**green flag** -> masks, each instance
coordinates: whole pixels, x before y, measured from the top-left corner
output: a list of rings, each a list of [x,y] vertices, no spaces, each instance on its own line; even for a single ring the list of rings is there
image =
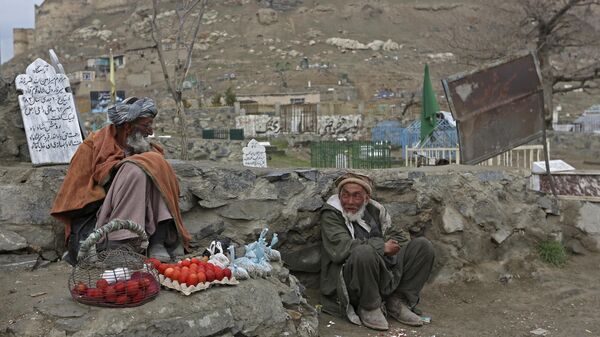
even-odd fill
[[[424,74],[422,98],[422,106],[421,119],[420,138],[421,142],[427,138],[432,132],[435,128],[437,123],[437,119],[436,115],[440,110],[437,102],[436,95],[432,87],[432,86],[429,74],[429,68],[427,64],[425,66]]]

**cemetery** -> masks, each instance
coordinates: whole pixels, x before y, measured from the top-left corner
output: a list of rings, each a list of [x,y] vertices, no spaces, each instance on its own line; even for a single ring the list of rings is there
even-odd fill
[[[418,16],[439,24],[436,34],[454,27],[444,20],[460,18],[481,27],[470,11],[488,12],[489,8],[466,0],[451,4],[396,4],[392,2],[230,1],[215,4],[198,1],[200,12],[190,16],[208,30],[194,34],[187,63],[175,29],[157,40],[159,26],[186,18],[172,0],[158,13],[154,4],[136,5],[120,0],[98,1],[46,0],[36,9],[36,29],[15,29],[15,60],[0,66],[15,73],[0,77],[0,256],[0,291],[5,301],[0,313],[0,336],[249,336],[349,337],[370,336],[600,336],[600,326],[594,314],[600,302],[598,254],[600,250],[600,136],[596,130],[597,98],[588,92],[548,98],[549,89],[598,89],[592,80],[569,81],[548,89],[544,51],[518,50],[487,60],[466,57],[455,49],[425,44],[432,32],[383,39],[390,13],[407,20]],[[341,317],[329,311],[321,294],[327,237],[323,218],[337,196],[342,226],[348,226],[352,245],[387,236],[386,221],[405,232],[411,242],[430,241],[434,257],[426,283],[410,312],[417,317],[419,325],[406,324],[384,309],[389,328],[375,330],[357,302],[349,306],[339,297]],[[354,220],[345,208],[340,180],[349,172],[372,179],[364,190],[378,212]],[[120,212],[123,199],[146,211],[144,223],[118,217],[98,224],[101,214],[112,207]],[[341,270],[336,294],[353,291]],[[44,41],[62,33],[69,48],[54,40],[50,49]],[[124,178],[134,166],[143,179]],[[352,33],[352,25],[364,27],[364,35]],[[355,237],[358,227],[366,231],[367,239]],[[379,254],[388,257],[389,237]],[[134,235],[114,240],[123,231]],[[141,194],[119,194],[140,188]],[[575,115],[565,120],[563,108]],[[82,207],[64,209],[69,202]],[[156,254],[157,241],[165,253]],[[387,308],[391,295],[380,304]]]

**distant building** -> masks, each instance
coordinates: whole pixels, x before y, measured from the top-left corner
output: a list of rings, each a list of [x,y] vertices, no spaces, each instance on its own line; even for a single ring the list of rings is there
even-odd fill
[[[13,42],[14,56],[17,56],[26,52],[30,47],[34,45],[35,33],[34,29],[30,28],[13,28]]]
[[[101,56],[103,57],[98,57],[87,59],[86,65],[88,69],[95,69],[101,72],[105,72],[109,71],[110,63],[110,56]],[[115,68],[123,68],[125,65],[125,55],[115,55],[113,56]]]
[[[316,92],[299,92],[297,93],[276,93],[254,94],[237,94],[237,101],[244,103],[254,103],[266,105],[270,105],[281,104],[279,105],[296,104],[320,103],[320,93]]]
[[[595,104],[597,105],[593,105],[586,109],[584,111],[583,115],[596,115],[600,114],[600,104]]]
[[[69,80],[71,84],[78,83],[84,81],[95,81],[96,75],[95,71],[75,71],[77,72],[69,73],[68,76]]]
[[[600,133],[600,113],[593,113],[591,114],[587,114],[583,115],[578,118],[573,122],[574,126],[574,131],[581,132],[589,132]]]

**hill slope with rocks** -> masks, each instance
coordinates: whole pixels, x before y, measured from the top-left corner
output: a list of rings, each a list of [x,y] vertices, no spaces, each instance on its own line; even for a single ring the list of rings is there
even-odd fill
[[[229,87],[240,93],[293,91],[310,90],[344,89],[336,85],[354,87],[360,99],[372,99],[376,92],[385,88],[398,94],[418,93],[421,84],[424,64],[429,62],[435,89],[442,96],[443,91],[439,80],[459,72],[470,71],[509,52],[500,48],[494,49],[490,45],[509,45],[516,50],[530,47],[528,41],[510,31],[510,27],[518,24],[524,14],[517,0],[498,5],[478,0],[381,1],[358,0],[353,1],[279,0],[264,1],[231,0],[210,2],[195,47],[192,67],[189,74],[199,81],[199,92],[187,92],[188,96],[202,95],[208,97]],[[134,51],[150,50],[144,57],[120,70],[128,74],[148,72],[152,73],[152,85],[142,88],[126,88],[128,94],[149,95],[162,98],[167,96],[159,65],[152,47],[150,17],[152,10],[150,2],[130,2],[110,10],[105,8],[70,23],[74,28],[65,35],[51,35],[36,48],[16,58],[3,67],[6,74],[23,72],[27,63],[38,57],[46,57],[48,47],[56,50],[68,72],[86,69],[86,59],[107,55],[111,47],[116,55]],[[564,117],[574,117],[595,101],[586,92],[554,97],[558,104],[562,104]],[[158,18],[159,25],[167,27],[162,41],[167,46],[174,44],[174,30],[167,28],[176,20],[174,1],[165,1]],[[552,60],[558,68],[567,63],[587,64],[598,49],[594,47],[567,53]],[[590,34],[597,30],[598,25],[595,12],[586,17]],[[278,69],[283,69],[287,88],[284,88]],[[307,69],[300,69],[305,57],[308,65]],[[348,99],[351,95],[341,95],[340,100]],[[46,0],[45,4],[52,4],[57,0]],[[446,103],[440,96],[440,102],[443,107]]]

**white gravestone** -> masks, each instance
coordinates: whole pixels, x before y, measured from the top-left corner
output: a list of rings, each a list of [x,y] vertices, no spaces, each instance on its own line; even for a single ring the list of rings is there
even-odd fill
[[[561,160],[549,160],[550,173],[557,172],[572,171],[576,169],[565,162]],[[538,174],[546,173],[545,161],[538,161],[533,163],[532,172]]]
[[[250,167],[267,167],[267,163],[266,150],[264,146],[260,144],[253,138],[247,145],[247,146],[243,148],[243,166]]]
[[[55,69],[45,61],[39,58],[27,67],[26,74],[19,74],[16,79],[16,88],[23,91],[23,95],[18,96],[31,159],[34,165],[55,164],[69,163],[77,148],[82,142],[82,136],[72,93],[65,91],[70,85],[67,76],[63,74],[57,74]]]

